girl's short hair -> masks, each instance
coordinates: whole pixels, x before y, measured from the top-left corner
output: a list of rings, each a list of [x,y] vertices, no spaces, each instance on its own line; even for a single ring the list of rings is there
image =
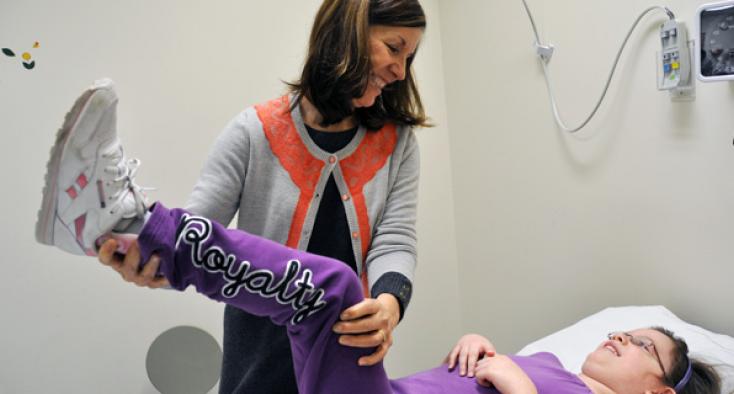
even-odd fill
[[[683,378],[687,371],[689,362],[691,363],[692,373],[689,381],[676,394],[721,394],[721,383],[720,378],[714,367],[701,361],[695,359],[689,358],[687,344],[682,338],[675,336],[673,332],[661,327],[653,327],[651,328],[662,333],[669,337],[674,343],[672,359],[672,366],[665,379],[665,384],[671,387],[675,387]]]
[[[426,28],[425,14],[418,0],[324,0],[316,16],[310,36],[308,54],[299,80],[288,85],[297,98],[292,105],[296,106],[304,96],[313,104],[323,117],[322,126],[334,124],[349,116],[355,116],[356,120],[371,130],[378,130],[387,122],[411,126],[429,126],[411,68],[413,57],[409,58],[406,64],[406,75],[404,80],[396,81],[385,88],[372,106],[367,108],[354,108],[351,101],[363,95],[367,87],[371,70],[369,36],[369,27],[375,25]]]

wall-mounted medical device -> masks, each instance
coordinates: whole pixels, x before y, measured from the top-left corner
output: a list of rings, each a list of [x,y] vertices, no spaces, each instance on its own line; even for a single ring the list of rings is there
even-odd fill
[[[696,71],[698,79],[705,82],[728,80],[734,80],[734,0],[728,0],[714,3],[705,4],[698,8],[695,19],[696,27]]]
[[[691,64],[687,30],[683,24],[674,19],[670,19],[663,24],[660,29],[660,37],[662,48],[660,55],[660,65],[661,69],[658,73],[658,88],[661,90],[670,90],[687,87],[689,83],[691,72]]]

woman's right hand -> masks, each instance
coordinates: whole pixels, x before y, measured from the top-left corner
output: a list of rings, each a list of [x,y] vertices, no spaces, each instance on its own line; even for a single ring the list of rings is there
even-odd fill
[[[144,266],[141,270],[140,267],[140,251],[136,240],[131,241],[128,249],[125,255],[115,253],[119,243],[113,239],[109,239],[102,244],[99,250],[98,259],[101,263],[110,267],[119,273],[125,281],[135,284],[142,287],[147,287],[153,289],[169,286],[167,279],[161,276],[156,276],[160,262],[159,257],[154,254]]]
[[[468,334],[461,337],[453,349],[446,357],[444,363],[448,363],[448,369],[451,370],[456,366],[456,362],[458,361],[460,376],[474,377],[477,361],[487,355],[491,356],[495,354],[495,346],[486,338],[477,334]]]

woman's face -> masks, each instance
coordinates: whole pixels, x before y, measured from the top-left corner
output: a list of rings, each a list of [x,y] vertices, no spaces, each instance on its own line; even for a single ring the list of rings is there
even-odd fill
[[[666,335],[658,331],[650,329],[640,329],[621,334],[612,335],[612,338],[602,343],[595,351],[588,355],[582,367],[582,373],[612,389],[616,393],[642,393],[648,390],[655,392],[663,392],[666,388],[660,363],[661,362],[666,372],[671,370],[674,345],[673,341]],[[652,346],[638,346],[634,342],[649,341],[643,337],[649,338]],[[633,340],[632,335],[638,339]]]
[[[362,96],[353,100],[352,103],[355,108],[372,106],[384,87],[398,80],[404,80],[406,76],[408,59],[413,56],[423,35],[423,29],[419,28],[375,25],[370,27],[369,38],[371,70],[366,90]]]

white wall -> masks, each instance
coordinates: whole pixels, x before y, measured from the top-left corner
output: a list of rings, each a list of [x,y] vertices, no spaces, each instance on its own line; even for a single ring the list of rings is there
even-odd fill
[[[422,0],[421,3],[427,15],[428,27],[414,65],[422,98],[427,111],[436,127],[417,131],[421,152],[421,172],[419,196],[418,234],[419,246],[418,266],[413,297],[405,318],[396,331],[395,343],[385,363],[390,377],[397,377],[434,367],[440,363],[462,333],[457,258],[454,216],[454,197],[449,146],[449,128],[446,110],[443,61],[441,38],[443,25],[439,15],[439,0]]]
[[[145,373],[145,353],[156,335],[176,325],[196,325],[208,331],[221,342],[222,307],[190,291],[185,294],[140,289],[122,282],[115,273],[91,259],[65,255],[35,243],[33,233],[48,152],[65,113],[80,91],[101,75],[116,79],[119,96],[119,130],[128,152],[142,160],[138,183],[159,188],[150,195],[172,207],[184,204],[210,145],[225,123],[245,107],[274,97],[285,91],[281,81],[296,78],[302,61],[311,21],[318,7],[319,0],[237,1],[92,1],[4,0],[0,5],[0,47],[10,47],[19,54],[29,49],[37,65],[33,71],[24,70],[18,60],[0,56],[0,131],[5,139],[0,146],[0,170],[4,192],[0,200],[7,213],[0,237],[5,254],[0,282],[0,350],[0,393],[77,392],[154,393]],[[393,376],[437,365],[459,332],[458,290],[451,179],[437,0],[428,0],[423,3],[432,22],[415,64],[428,111],[439,127],[418,132],[423,158],[419,218],[420,264],[413,302],[399,330],[387,366]],[[30,49],[34,41],[40,41],[40,49]]]
[[[423,0],[430,25],[415,66],[426,105],[438,127],[418,132],[423,157],[419,215],[420,259],[414,298],[386,364],[393,377],[436,365],[461,331],[477,331],[490,336],[506,352],[609,305],[664,304],[686,320],[734,335],[731,252],[734,192],[732,136],[734,89],[730,83],[699,85],[695,103],[673,103],[654,87],[654,54],[658,47],[653,16],[633,37],[605,105],[583,136],[595,136],[583,143],[560,133],[553,125],[542,77],[531,47],[533,37],[520,1]],[[122,283],[114,273],[90,259],[67,256],[34,243],[33,230],[48,150],[64,114],[80,90],[98,76],[111,76],[118,82],[121,135],[129,152],[143,160],[139,182],[160,188],[151,195],[174,207],[184,203],[212,141],[226,122],[244,107],[273,97],[284,90],[280,80],[291,80],[300,68],[310,21],[320,1],[111,1],[73,0],[65,2],[5,0],[0,6],[0,46],[22,52],[39,40],[42,47],[30,51],[38,64],[33,72],[24,70],[18,62],[0,55],[0,131],[6,138],[0,149],[6,223],[0,233],[5,273],[0,280],[0,366],[0,393],[72,392],[153,393],[144,371],[144,355],[153,338],[168,328],[184,324],[200,326],[221,340],[221,306],[197,295],[139,289]],[[529,0],[542,34],[559,47],[551,66],[563,115],[574,124],[592,108],[619,43],[639,11],[652,4],[639,0],[625,2]],[[668,5],[687,23],[700,1],[671,0]]]
[[[463,324],[464,330],[488,333],[502,350],[509,351],[610,305],[663,304],[686,320],[734,335],[732,241],[734,234],[734,148],[732,142],[734,127],[734,84],[698,84],[697,100],[690,103],[671,103],[666,93],[655,90],[655,53],[659,48],[656,26],[665,19],[659,15],[648,17],[631,39],[606,102],[582,136],[594,138],[582,142],[561,133],[554,125],[542,73],[534,54],[532,30],[521,1],[460,0],[440,2],[449,120]],[[616,1],[528,0],[543,38],[557,45],[551,68],[561,112],[568,123],[578,124],[593,108],[623,37],[640,12],[654,3],[644,0]],[[704,1],[672,0],[665,3],[690,27],[695,9]]]

